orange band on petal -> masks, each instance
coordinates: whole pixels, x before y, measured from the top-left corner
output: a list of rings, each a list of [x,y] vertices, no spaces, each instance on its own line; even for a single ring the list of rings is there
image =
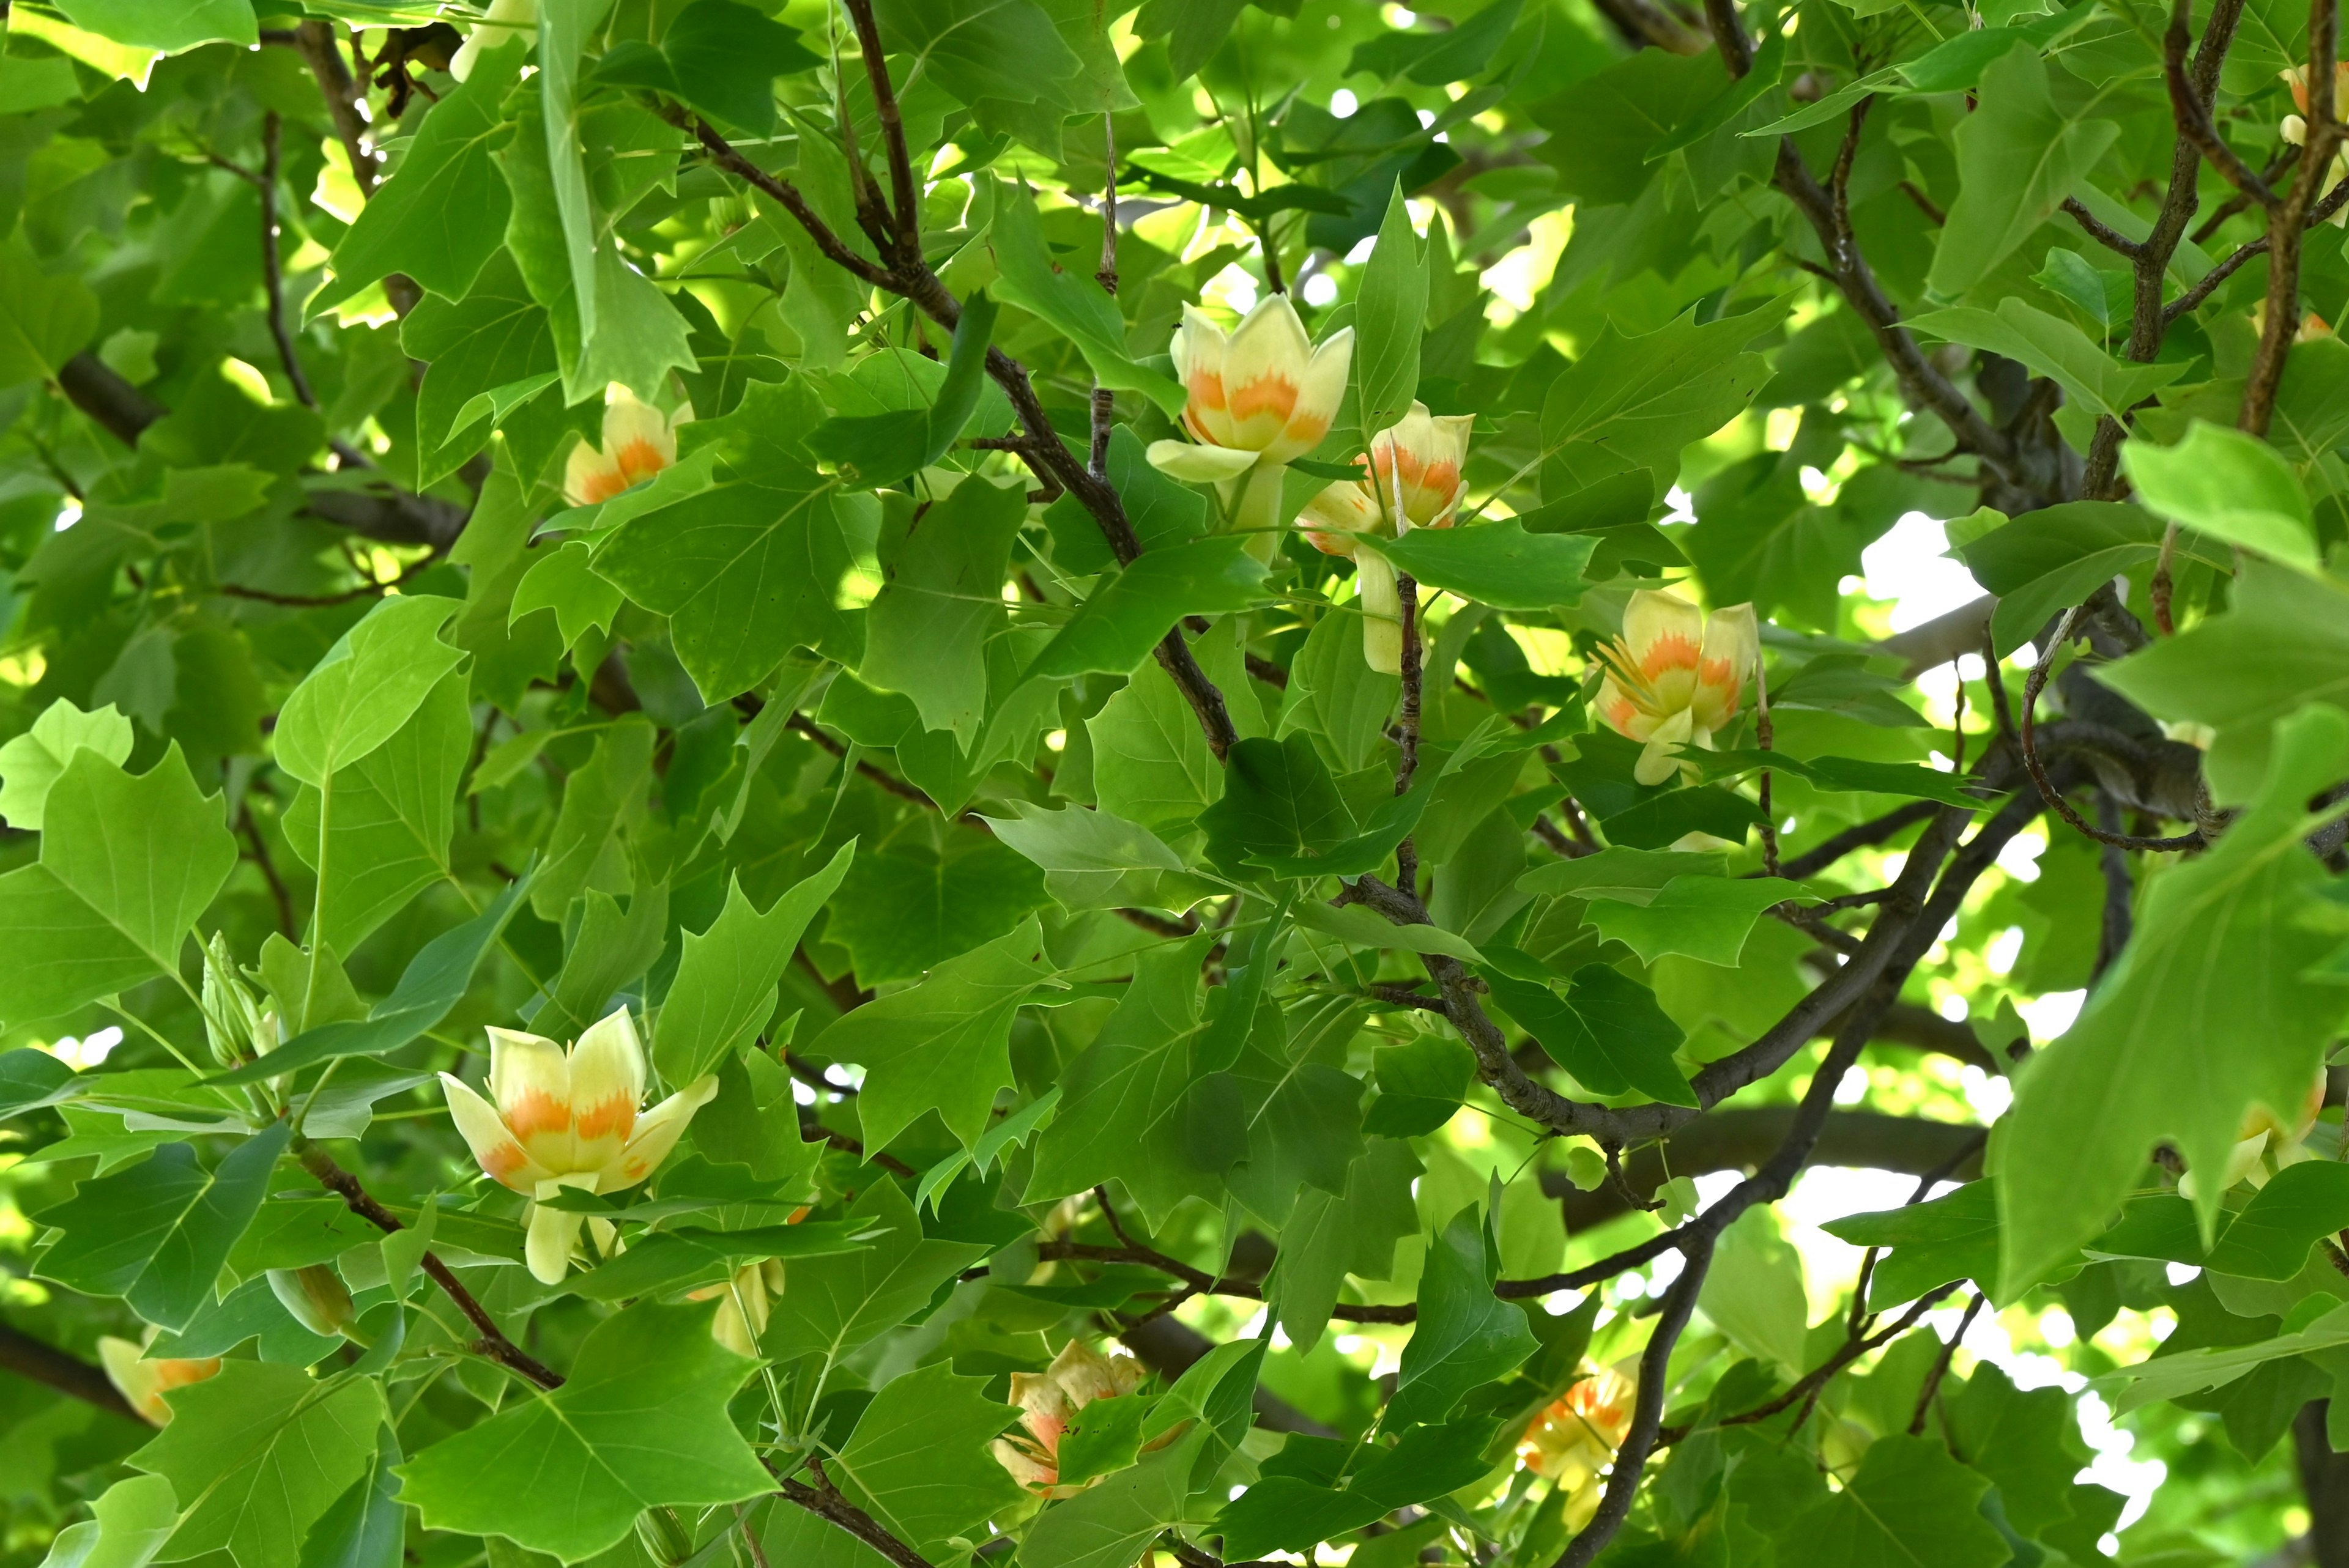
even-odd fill
[[[1202,368],[1194,372],[1188,379],[1187,388],[1190,398],[1206,407],[1222,409],[1226,406],[1226,396],[1220,373]]]
[[[1640,662],[1640,672],[1651,680],[1664,672],[1675,669],[1696,670],[1701,663],[1700,649],[1695,642],[1676,633],[1658,636],[1645,651]]]
[[[507,1141],[490,1150],[481,1156],[483,1171],[492,1179],[502,1181],[527,1163],[527,1156],[516,1143]]]
[[[502,1109],[502,1119],[517,1139],[527,1139],[541,1133],[564,1131],[571,1126],[572,1111],[567,1101],[560,1100],[543,1090],[526,1089],[510,1106]]]
[[[574,1124],[575,1132],[580,1138],[591,1140],[609,1136],[625,1140],[633,1130],[636,1118],[636,1108],[626,1096],[611,1098],[579,1112]]]
[[[1267,374],[1243,385],[1230,393],[1230,410],[1235,419],[1245,420],[1261,413],[1270,413],[1285,422],[1295,410],[1298,395],[1297,385],[1283,375]]]

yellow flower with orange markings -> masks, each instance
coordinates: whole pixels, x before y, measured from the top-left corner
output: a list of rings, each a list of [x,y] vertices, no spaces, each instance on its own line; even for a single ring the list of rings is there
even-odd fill
[[[2292,146],[2305,146],[2306,123],[2303,118],[2309,108],[2308,67],[2305,63],[2291,67],[2278,74],[2284,80],[2300,112],[2286,116],[2279,126],[2282,138]],[[2338,117],[2349,104],[2349,61],[2335,64],[2334,112]],[[2349,176],[2349,150],[2336,151],[2322,188],[2329,189]],[[2349,208],[2345,208],[2325,220],[2335,227],[2349,224]],[[2308,341],[2311,335],[2305,323],[2295,341]],[[2309,320],[2322,325],[2312,312]]]
[[[525,1255],[533,1276],[551,1284],[564,1277],[584,1215],[547,1206],[565,1188],[596,1194],[620,1191],[643,1181],[671,1152],[695,1111],[716,1094],[718,1078],[707,1074],[640,1115],[647,1076],[644,1052],[626,1008],[622,1007],[589,1027],[568,1053],[557,1042],[523,1032],[491,1027],[490,1099],[444,1071],[440,1076],[452,1118],[485,1174],[532,1199]]]
[[[1195,305],[1187,304],[1171,346],[1172,358],[1187,397],[1181,421],[1193,441],[1163,440],[1151,444],[1147,456],[1154,466],[1179,480],[1217,483],[1237,504],[1237,526],[1270,540],[1278,525],[1284,466],[1313,450],[1327,436],[1338,414],[1350,368],[1354,332],[1346,327],[1315,346],[1286,294],[1272,294],[1261,300],[1228,335]]]
[[[100,1362],[109,1381],[141,1418],[159,1428],[168,1424],[173,1413],[163,1397],[175,1389],[206,1380],[217,1374],[222,1364],[219,1357],[184,1358],[146,1357],[140,1345],[115,1336],[101,1336],[96,1344]]]
[[[1020,1434],[994,1440],[992,1454],[1019,1484],[1049,1499],[1081,1490],[1059,1486],[1059,1447],[1076,1413],[1097,1399],[1130,1395],[1143,1382],[1145,1373],[1138,1362],[1123,1353],[1105,1357],[1081,1341],[1071,1340],[1043,1374],[1012,1373],[1009,1401],[1020,1408]]]
[[[1517,1447],[1518,1460],[1529,1470],[1553,1481],[1566,1498],[1567,1526],[1578,1532],[1594,1513],[1602,1490],[1598,1480],[1610,1464],[1631,1422],[1637,1391],[1635,1379],[1610,1367],[1587,1370],[1563,1395],[1538,1412],[1526,1429]]]
[[[616,384],[608,391],[600,447],[583,439],[571,449],[566,464],[564,494],[574,505],[588,505],[605,500],[668,469],[677,462],[677,428],[691,421],[694,413],[688,403],[671,417],[643,402],[626,387]]]
[[[1332,483],[1309,501],[1298,519],[1308,541],[1322,552],[1356,558],[1366,660],[1371,668],[1392,674],[1401,669],[1401,597],[1392,567],[1380,556],[1359,552],[1356,539],[1364,534],[1391,537],[1404,529],[1452,527],[1465,490],[1464,469],[1474,416],[1435,416],[1416,401],[1402,421],[1373,438],[1361,480]]]
[[[1622,635],[1598,651],[1606,671],[1597,700],[1599,716],[1619,733],[1645,746],[1633,775],[1641,785],[1655,786],[1671,779],[1685,746],[1712,748],[1713,734],[1739,717],[1745,686],[1759,667],[1758,624],[1751,603],[1717,610],[1709,617],[1697,606],[1671,593],[1642,590],[1633,593],[1625,613]]]

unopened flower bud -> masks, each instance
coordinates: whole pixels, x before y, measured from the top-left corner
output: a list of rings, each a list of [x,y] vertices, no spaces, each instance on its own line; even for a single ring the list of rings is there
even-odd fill
[[[200,1002],[209,1044],[216,1061],[229,1067],[252,1058],[264,1018],[256,997],[239,974],[224,933],[215,932],[205,947]]]
[[[272,1291],[287,1311],[309,1331],[323,1337],[342,1335],[355,1319],[352,1298],[338,1275],[327,1264],[316,1264],[295,1269],[273,1269],[266,1274]]]
[[[636,1527],[639,1541],[649,1556],[666,1568],[676,1568],[692,1556],[694,1548],[691,1539],[674,1509],[664,1505],[649,1508],[638,1516]]]

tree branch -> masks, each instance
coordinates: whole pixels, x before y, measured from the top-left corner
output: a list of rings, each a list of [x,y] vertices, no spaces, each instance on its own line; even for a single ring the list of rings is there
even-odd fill
[[[131,1421],[144,1421],[100,1368],[0,1321],[0,1368]]]
[[[2302,323],[2299,284],[2302,244],[2312,208],[2315,205],[2344,134],[2337,112],[2334,63],[2338,51],[2338,0],[2310,0],[2307,114],[2300,167],[2291,191],[2281,202],[2270,201],[2268,294],[2262,330],[2247,382],[2239,425],[2246,433],[2265,437],[2289,353]],[[2190,0],[2177,0],[2179,13]]]
[[[471,1347],[479,1354],[504,1365],[545,1390],[561,1387],[565,1379],[513,1343],[473,1295],[460,1283],[437,1255],[428,1251],[422,1254],[421,1268],[460,1310],[480,1334]],[[403,1222],[367,1192],[357,1177],[341,1168],[325,1150],[305,1140],[297,1140],[295,1152],[306,1171],[343,1200],[351,1212],[388,1233],[405,1229]]]

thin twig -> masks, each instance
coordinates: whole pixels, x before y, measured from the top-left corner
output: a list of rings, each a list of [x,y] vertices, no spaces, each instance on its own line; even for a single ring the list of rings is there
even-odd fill
[[[1928,1417],[1957,1349],[1975,1318],[1986,1304],[1986,1296],[1978,1291],[1965,1310],[1954,1333],[1941,1347],[1921,1389],[1908,1432],[1911,1436],[1921,1435]]]
[[[510,1340],[490,1314],[437,1255],[427,1250],[421,1256],[421,1268],[463,1313],[481,1336],[472,1345],[476,1352],[506,1366],[545,1390],[561,1387],[565,1379]],[[352,1212],[388,1233],[405,1229],[404,1223],[372,1197],[356,1176],[343,1169],[321,1149],[305,1140],[298,1140],[295,1150],[305,1170],[344,1201]]]
[[[2060,650],[2070,639],[2085,607],[2076,606],[2066,613],[2027,678],[2021,700],[2019,749],[2028,773],[2044,802],[2074,829],[2097,842],[2123,849],[2168,852],[2201,848],[2206,841],[2199,829],[2175,837],[2147,837],[2108,833],[2084,820],[2053,783],[2034,745],[2034,710]]]
[[[261,209],[261,245],[268,326],[285,374],[298,401],[315,411],[320,405],[300,363],[285,316],[277,202],[281,147],[281,119],[274,108],[264,113],[263,131],[264,165],[259,183]]]

